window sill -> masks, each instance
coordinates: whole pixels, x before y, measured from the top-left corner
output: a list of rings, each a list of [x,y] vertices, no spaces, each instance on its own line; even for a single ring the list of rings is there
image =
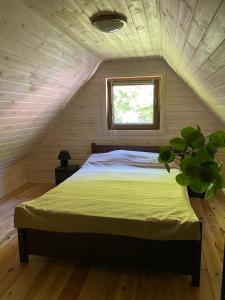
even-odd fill
[[[136,130],[132,129],[126,130],[128,129],[107,129],[108,134],[109,133],[114,133],[112,134],[120,136],[131,135],[150,135],[148,136],[155,135],[163,135],[165,134],[165,130],[164,128],[161,128],[157,129],[140,129]]]

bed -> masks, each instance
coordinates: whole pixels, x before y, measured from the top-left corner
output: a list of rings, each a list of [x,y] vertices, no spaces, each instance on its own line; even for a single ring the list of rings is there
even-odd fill
[[[158,147],[144,146],[128,146],[100,145],[92,144],[92,155],[81,169],[63,183],[39,198],[18,205],[15,210],[15,226],[18,230],[20,262],[28,262],[30,254],[34,255],[57,256],[61,255],[74,257],[86,263],[98,263],[147,267],[154,270],[171,271],[192,276],[192,286],[199,286],[201,254],[201,224],[190,205],[186,190],[176,184],[174,177],[179,171],[173,167],[170,175],[156,161]]]

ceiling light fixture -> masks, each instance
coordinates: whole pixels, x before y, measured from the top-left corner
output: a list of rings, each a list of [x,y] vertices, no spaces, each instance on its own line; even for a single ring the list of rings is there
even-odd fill
[[[99,30],[106,33],[112,33],[117,31],[123,28],[127,21],[127,18],[123,15],[116,13],[104,13],[106,14],[96,15],[92,16],[91,19],[92,25],[98,29]]]

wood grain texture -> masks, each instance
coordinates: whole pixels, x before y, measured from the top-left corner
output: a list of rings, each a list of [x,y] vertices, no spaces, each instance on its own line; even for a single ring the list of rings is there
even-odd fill
[[[54,168],[58,164],[57,155],[62,148],[68,149],[71,155],[72,159],[71,163],[82,164],[90,153],[91,141],[100,144],[149,145],[160,145],[167,144],[169,140],[175,135],[179,135],[181,127],[200,125],[205,133],[224,127],[223,123],[211,112],[208,109],[192,91],[175,73],[163,60],[159,59],[136,59],[124,61],[109,61],[102,64],[92,78],[71,100],[60,115],[53,128],[48,133],[44,140],[37,146],[28,160],[27,166],[28,174],[28,180],[31,182],[54,182]],[[133,76],[147,76],[161,76],[162,78],[160,109],[161,114],[160,118],[161,126],[161,130],[124,130],[120,131],[116,130],[112,131],[107,129],[106,105],[106,78],[122,76],[126,77]]]
[[[33,149],[40,139],[46,132],[46,128],[50,128],[52,120],[57,117],[60,111],[71,97],[90,76],[100,60],[98,57],[91,53],[75,39],[73,39],[59,30],[38,14],[32,8],[17,0],[11,0],[7,1],[1,1],[0,20],[0,133],[0,167],[5,169],[4,179],[1,180],[0,190],[0,194],[10,190],[9,184],[13,187],[14,181],[18,183],[13,188],[17,187],[19,182],[26,183],[22,179],[21,172],[16,166],[10,174],[7,168],[13,169],[15,161],[23,159]],[[24,163],[22,168],[26,168]]]
[[[0,167],[0,196],[4,195],[27,183],[27,179],[26,168],[25,164],[22,160],[21,162],[17,163],[14,164],[9,167],[5,167],[3,165],[1,169]]]
[[[86,300],[106,300],[113,299],[128,300],[132,299],[145,300],[151,299],[164,300],[220,300],[221,277],[222,271],[222,260],[221,251],[224,245],[224,238],[225,224],[224,220],[225,206],[225,200],[224,196],[220,195],[211,202],[207,202],[201,199],[193,199],[191,202],[197,214],[202,217],[204,225],[203,246],[201,273],[201,284],[199,289],[190,286],[190,279],[186,276],[181,276],[156,272],[149,272],[141,269],[106,267],[101,267],[97,265],[83,265],[75,261],[67,260],[50,259],[34,256],[32,256],[28,265],[20,265],[18,256],[17,233],[13,226],[13,213],[15,205],[21,202],[26,201],[41,195],[50,189],[51,185],[37,184],[27,184],[12,192],[6,196],[0,198],[0,216],[1,220],[0,229],[0,266],[1,270],[0,277],[0,300],[11,299],[15,300],[30,299],[75,300],[73,299]]]
[[[102,59],[138,57],[153,57],[162,56],[167,62],[185,81],[189,83],[207,104],[224,120],[225,108],[224,101],[220,102],[220,94],[214,92],[215,84],[220,87],[224,85],[224,66],[224,31],[219,29],[224,28],[225,2],[221,0],[212,1],[208,0],[155,0],[151,1],[131,0],[119,0],[115,1],[107,0],[82,1],[70,0],[46,1],[20,0],[37,18],[41,18],[52,27],[59,31],[72,41],[77,41],[81,46]],[[123,14],[128,18],[127,26],[122,30],[116,33],[108,35],[100,32],[91,26],[90,18],[93,14],[105,11],[115,11]],[[53,51],[57,53],[57,63],[61,63],[64,50],[59,47]],[[40,47],[40,51],[47,51],[49,46],[45,44]],[[43,29],[39,27],[39,31],[34,33],[40,36]],[[217,81],[209,80],[213,76]],[[28,28],[33,32],[34,28]],[[63,56],[64,60],[69,58]],[[32,37],[34,41],[36,37]]]
[[[225,21],[225,0],[219,0],[115,0],[38,0],[1,0],[0,23],[0,166],[8,167],[31,152],[61,117],[62,110],[72,97],[70,104],[74,105],[73,96],[88,79],[100,62],[109,59],[118,59],[139,58],[141,63],[147,58],[163,57],[172,68],[201,97],[193,103],[189,98],[190,92],[183,93],[184,89],[172,84],[167,90],[167,99],[174,99],[166,106],[165,120],[168,124],[168,131],[172,132],[174,125],[171,121],[177,104],[181,98],[184,104],[178,122],[183,119],[186,126],[193,120],[197,120],[200,113],[205,114],[205,120],[201,119],[202,126],[217,127],[211,115],[210,109],[224,122],[219,128],[224,128],[225,112],[225,62],[224,58],[225,40],[224,31]],[[128,23],[121,31],[111,34],[104,34],[93,28],[90,21],[91,15],[106,11],[115,11],[123,14],[127,17]],[[81,102],[79,110],[87,111],[86,118],[82,119],[79,115],[68,116],[68,124],[73,117],[73,125],[79,128],[83,121],[83,128],[95,128],[104,123],[104,115],[97,107],[91,106],[90,92],[85,100],[85,106]],[[92,85],[92,96],[95,102],[99,101],[94,94],[103,95],[104,91],[100,91],[101,86]],[[101,139],[108,140],[108,136],[101,132]],[[150,76],[151,70],[146,68],[144,73]],[[82,140],[88,140],[84,133]],[[193,111],[193,117],[187,118]],[[201,100],[205,102],[206,106],[202,105]],[[59,146],[64,145],[58,141]]]

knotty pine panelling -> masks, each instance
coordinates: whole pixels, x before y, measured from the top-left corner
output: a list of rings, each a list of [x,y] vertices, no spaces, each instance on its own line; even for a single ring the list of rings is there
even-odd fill
[[[167,64],[163,59],[137,59],[136,60],[118,61],[109,61],[102,63],[96,73],[88,82],[71,100],[60,115],[52,130],[51,130],[29,158],[28,169],[28,180],[31,182],[54,182],[54,169],[58,164],[57,158],[58,152],[62,149],[67,149],[71,153],[72,159],[71,163],[77,163],[82,164],[90,153],[90,148],[91,142],[102,143],[127,144],[143,144],[162,145],[167,143],[169,139],[179,134],[181,128],[190,125],[195,126],[200,125],[205,133],[222,128],[223,124],[217,116],[208,109],[199,98],[175,73]],[[113,131],[107,130],[106,121],[106,90],[105,81],[107,77],[120,76],[145,76],[154,75],[162,76],[161,105],[161,129],[152,131]]]
[[[27,183],[26,167],[24,162],[23,161],[18,163],[13,164],[9,167],[4,168],[0,170],[0,197],[6,194],[23,185]]]
[[[50,25],[71,40],[76,41],[86,49],[92,53],[104,59],[118,58],[162,56],[178,75],[188,83],[213,111],[217,113],[221,119],[225,121],[225,37],[224,33],[225,21],[225,0],[113,0],[20,0],[36,18],[41,18],[42,22],[37,31],[34,26],[29,28],[30,32],[29,37],[35,45],[43,51],[48,51],[48,47],[35,42],[35,36],[47,33],[48,42],[54,42],[54,37],[50,35],[48,29]],[[128,18],[127,26],[119,32],[111,34],[104,34],[91,26],[90,17],[94,14],[105,11],[115,11],[123,14]],[[54,55],[58,54],[62,58],[59,50],[50,48]],[[64,44],[67,51],[71,50],[70,44]],[[24,15],[18,17],[23,23]],[[42,25],[48,23],[46,30]]]
[[[75,38],[67,35],[56,26],[40,15],[33,9],[21,1],[15,0],[9,0],[5,1],[1,1],[0,16],[0,165],[1,175],[5,171],[5,175],[1,177],[0,194],[9,190],[9,181],[11,186],[17,188],[19,180],[14,180],[17,176],[23,178],[21,168],[13,165],[15,161],[23,159],[35,146],[43,135],[45,131],[51,129],[51,123],[66,103],[79,88],[90,76],[99,62],[99,58],[92,54],[77,42]],[[35,1],[41,5],[41,1]]]
[[[216,113],[224,123],[225,117],[225,37],[224,33],[225,21],[225,0],[117,0],[13,0],[1,1],[0,18],[0,168],[6,168],[32,151],[46,133],[51,132],[51,127],[61,119],[61,111],[67,102],[94,71],[99,62],[108,59],[116,59],[138,57],[143,63],[146,57],[163,57],[174,71],[193,89],[212,111]],[[75,141],[91,141],[93,128],[98,138],[109,140],[108,134],[99,129],[104,127],[103,113],[99,109],[102,100],[93,96],[95,100],[85,99],[85,104],[78,102],[78,111],[70,114],[65,122],[67,130],[71,123],[79,128],[82,123],[82,129]],[[171,120],[177,115],[175,110],[182,96],[183,107],[179,112],[178,122],[197,120],[203,106],[199,101],[194,103],[189,102],[189,96],[182,94],[183,88],[176,86],[177,82],[169,78],[170,85],[166,86],[166,102],[171,101],[164,115],[169,129],[164,135],[170,135],[176,132],[176,127]],[[105,11],[115,11],[126,15],[128,22],[126,27],[117,33],[109,34],[102,33],[92,27],[90,20],[91,15]],[[207,111],[205,119],[201,118],[201,123],[208,129],[214,126],[214,115]],[[85,147],[77,145],[80,149],[76,155],[76,161],[82,161],[89,150]],[[100,95],[101,87],[93,85],[93,89]],[[110,137],[112,141],[124,138],[120,135]],[[142,139],[142,135],[135,134],[136,138]],[[61,143],[58,148],[64,145],[64,137]],[[192,110],[192,117],[186,118]],[[177,98],[172,98],[175,91]]]
[[[225,1],[221,0],[179,0],[169,1],[165,0],[161,2],[161,13],[163,26],[162,31],[166,32],[162,42],[166,45],[162,54],[170,65],[195,91],[206,104],[224,121],[225,119],[225,75],[225,55],[225,37],[223,28],[225,27]],[[171,2],[175,4],[178,9],[173,9]]]

